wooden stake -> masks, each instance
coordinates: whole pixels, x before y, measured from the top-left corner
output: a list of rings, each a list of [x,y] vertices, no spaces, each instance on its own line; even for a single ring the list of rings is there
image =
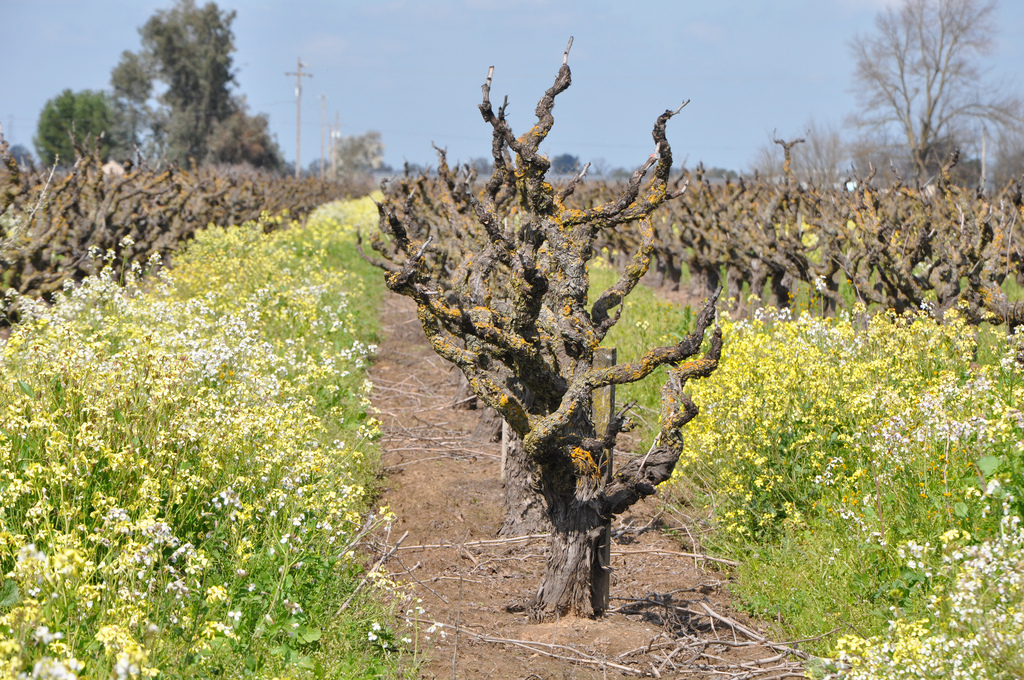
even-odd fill
[[[609,606],[611,562],[611,542],[610,527],[605,527],[598,539],[598,557],[600,568],[594,576],[592,605],[596,613],[607,611]],[[602,438],[615,414],[615,385],[609,385],[595,391],[592,396],[593,400],[593,419],[596,435]],[[608,368],[615,365],[617,360],[616,348],[599,347],[594,352],[594,368]],[[606,449],[601,464],[604,485],[610,483],[613,470],[613,450]]]

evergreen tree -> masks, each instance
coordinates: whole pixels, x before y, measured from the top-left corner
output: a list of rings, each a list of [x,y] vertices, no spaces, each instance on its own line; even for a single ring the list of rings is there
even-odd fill
[[[209,2],[200,9],[193,0],[179,0],[172,9],[158,11],[140,30],[145,58],[152,64],[153,74],[168,87],[159,100],[168,108],[167,125],[167,158],[186,165],[191,159],[202,163],[208,152],[208,137],[217,123],[226,119],[239,109],[228,88],[236,82],[232,70],[234,37],[231,27],[236,12],[222,12],[215,3]]]
[[[77,92],[66,89],[57,96],[48,101],[41,112],[33,142],[42,162],[47,165],[53,164],[58,157],[63,164],[72,164],[76,156],[73,139],[83,142],[90,138],[98,140],[100,154],[106,160],[111,147],[107,135],[114,126],[114,114],[108,97],[105,93],[89,90]]]

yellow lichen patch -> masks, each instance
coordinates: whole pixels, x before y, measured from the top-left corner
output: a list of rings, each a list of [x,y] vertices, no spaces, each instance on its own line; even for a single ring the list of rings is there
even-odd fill
[[[715,360],[707,358],[703,358],[678,364],[678,373],[684,378],[696,375],[701,375],[714,369],[716,364]]]
[[[574,468],[578,477],[584,477],[596,480],[600,478],[600,471],[591,453],[580,447],[574,447],[570,453]]]

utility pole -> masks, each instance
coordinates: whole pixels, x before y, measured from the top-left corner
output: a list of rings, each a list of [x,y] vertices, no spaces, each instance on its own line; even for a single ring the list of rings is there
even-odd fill
[[[319,95],[321,106],[321,138],[320,161],[320,177],[322,181],[325,180],[325,108],[325,102],[326,98],[324,94]]]
[[[301,101],[302,77],[313,77],[312,73],[303,73],[301,69],[305,66],[299,57],[297,60],[297,72],[286,72],[285,76],[295,76],[297,81],[296,91],[297,105],[297,121],[296,125],[297,131],[297,140],[296,157],[295,176],[298,180],[301,174]]]
[[[981,160],[981,170],[980,183],[981,191],[985,192],[987,188],[987,179],[986,174],[987,166],[986,139],[986,131],[983,126],[982,131]]]
[[[336,112],[332,135],[331,136],[331,160],[332,176],[336,182],[337,180],[337,175],[338,171],[337,162],[337,146],[340,139],[340,115]]]

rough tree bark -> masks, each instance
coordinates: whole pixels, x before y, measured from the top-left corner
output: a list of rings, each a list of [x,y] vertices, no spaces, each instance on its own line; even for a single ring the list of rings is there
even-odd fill
[[[615,516],[654,492],[656,485],[669,478],[682,450],[681,428],[698,413],[683,389],[687,379],[707,376],[715,369],[721,350],[721,332],[716,328],[703,356],[698,358],[706,331],[715,322],[717,290],[696,318],[694,331],[678,344],[648,349],[637,361],[606,368],[595,367],[595,350],[620,317],[623,301],[649,269],[655,236],[648,217],[654,209],[686,189],[670,190],[668,182],[673,157],[665,132],[667,121],[682,108],[659,115],[652,132],[657,151],[632,176],[621,196],[589,209],[573,209],[566,204],[587,168],[557,191],[545,178],[550,162],[538,150],[552,127],[555,98],[571,84],[567,47],[557,77],[536,106],[536,125],[516,138],[505,117],[507,101],[495,112],[489,99],[493,67],[484,85],[480,113],[492,129],[493,174],[479,196],[452,176],[443,151],[438,149],[438,176],[445,188],[448,225],[426,225],[409,220],[402,206],[388,199],[379,206],[381,231],[390,238],[374,242],[390,290],[415,300],[423,330],[437,353],[463,370],[475,395],[500,414],[522,440],[521,463],[533,470],[552,526],[549,559],[532,607],[537,617],[549,613],[601,614],[602,604],[593,597],[593,577],[602,569],[597,541]],[[630,425],[625,411],[614,416],[604,432],[595,431],[591,393],[606,386],[641,381],[661,366],[669,366],[669,378],[662,390],[661,429],[655,445],[646,455],[626,461],[607,480],[600,470],[601,456]],[[617,282],[588,302],[590,282],[586,264],[594,255],[593,243],[600,231],[634,223],[641,234],[638,248]]]
[[[545,499],[541,493],[537,467],[524,451],[522,438],[511,428],[506,425],[506,453],[503,462],[505,518],[498,535],[508,537],[551,532],[551,523],[547,514]]]

